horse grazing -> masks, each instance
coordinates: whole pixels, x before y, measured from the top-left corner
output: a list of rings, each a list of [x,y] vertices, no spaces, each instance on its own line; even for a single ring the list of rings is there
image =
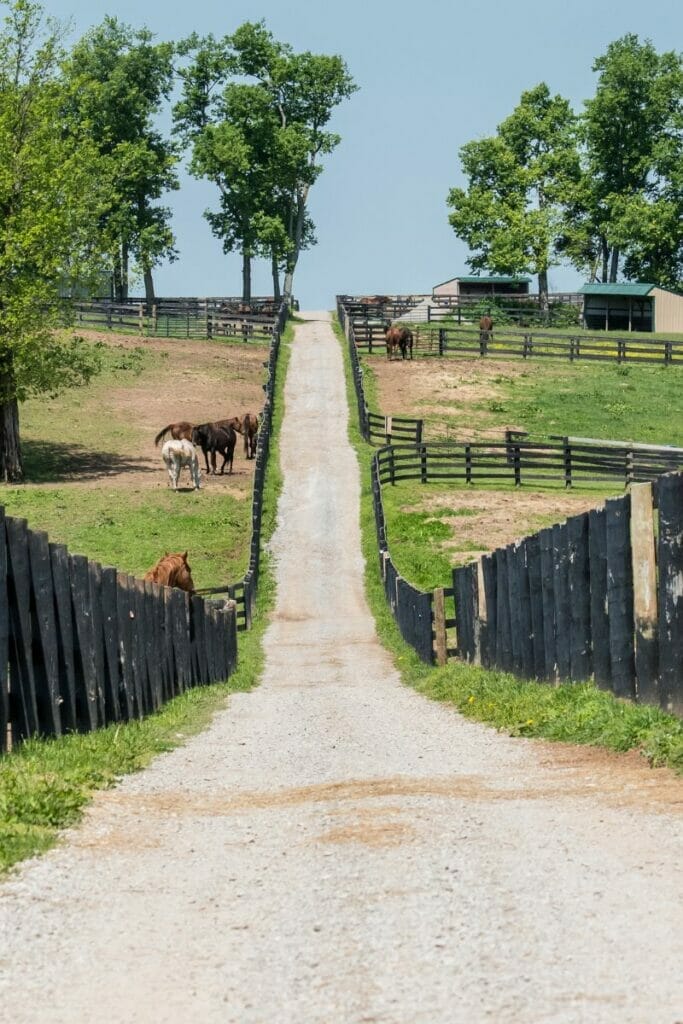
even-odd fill
[[[144,580],[153,582],[163,586],[176,587],[190,593],[194,591],[194,585],[189,564],[187,560],[187,551],[183,553],[167,553],[144,576]]]
[[[193,444],[185,439],[172,439],[165,442],[162,448],[162,457],[166,465],[172,487],[177,491],[180,472],[183,467],[188,467],[194,489],[200,489],[200,472],[198,456]]]
[[[183,439],[190,441],[193,427],[193,424],[186,421],[181,421],[167,425],[161,430],[154,439],[155,446],[158,446],[160,442],[166,435],[170,433],[172,439],[180,440]]]
[[[413,357],[413,335],[411,330],[406,327],[388,325],[385,328],[385,337],[387,353],[387,358],[392,359],[399,349],[401,353],[402,359],[406,360],[406,355],[409,350],[411,360]]]
[[[233,468],[233,459],[236,442],[236,436],[235,429],[227,421],[219,421],[212,423],[206,423],[196,426],[192,432],[192,442],[202,448],[205,459],[207,475],[212,472],[216,476],[216,452],[220,452],[223,456],[223,462],[220,473],[224,474],[226,463],[229,467],[228,471],[231,475]],[[209,466],[209,452],[211,456],[212,470]],[[226,427],[219,424],[222,422],[227,423]]]

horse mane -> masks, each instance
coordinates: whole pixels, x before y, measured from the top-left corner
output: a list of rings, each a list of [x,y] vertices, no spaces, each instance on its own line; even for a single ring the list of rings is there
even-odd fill
[[[170,587],[179,586],[179,577],[184,569],[191,585],[189,588],[183,586],[179,588],[192,592],[192,579],[190,570],[187,564],[187,552],[183,553],[178,552],[164,555],[144,576],[144,580]]]

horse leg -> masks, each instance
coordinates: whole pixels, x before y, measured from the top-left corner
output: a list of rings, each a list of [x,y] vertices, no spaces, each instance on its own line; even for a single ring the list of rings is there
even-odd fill
[[[196,489],[200,489],[200,472],[199,461],[195,453],[195,455],[191,461],[190,466],[191,474],[195,490]]]

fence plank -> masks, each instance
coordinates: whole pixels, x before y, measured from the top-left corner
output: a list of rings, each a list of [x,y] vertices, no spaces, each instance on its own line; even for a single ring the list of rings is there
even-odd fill
[[[493,554],[497,581],[496,644],[496,664],[505,671],[511,671],[513,666],[512,653],[511,625],[508,582],[507,553],[506,548],[499,548]]]
[[[518,581],[519,605],[518,618],[520,633],[520,647],[521,669],[525,677],[530,678],[535,677],[535,663],[531,599],[527,540],[517,543]]]
[[[28,541],[34,618],[33,625],[33,662],[40,735],[60,736],[62,732],[61,699],[59,680],[59,654],[57,640],[54,594],[49,545],[47,533],[28,530]]]
[[[100,594],[101,600],[101,618],[102,640],[104,651],[104,674],[102,685],[104,696],[104,713],[107,722],[118,722],[121,718],[119,694],[120,671],[119,664],[117,598],[117,573],[114,567],[102,567],[101,574]]]
[[[605,507],[606,516],[607,582],[607,605],[609,621],[609,640],[612,689],[616,696],[631,699],[635,697],[633,605],[633,582],[630,545],[630,497],[607,500]]]
[[[39,730],[39,719],[36,699],[32,652],[33,636],[31,617],[31,591],[27,525],[25,520],[8,517],[5,522],[8,563],[8,593],[10,628],[9,652],[10,656],[10,712],[16,723],[16,738],[24,738],[37,734]]]
[[[0,754],[6,751],[10,737],[9,695],[9,619],[7,545],[5,530],[5,517],[4,510],[0,505]]]
[[[541,559],[540,538],[537,534],[526,538],[526,554],[529,588],[529,598],[531,621],[531,636],[533,656],[533,674],[536,679],[546,679],[545,653],[543,622],[543,604],[541,570]]]
[[[569,591],[567,533],[566,524],[556,524],[551,529],[553,557],[553,584],[555,619],[555,637],[558,678],[562,681],[570,679],[570,633],[571,625]]]
[[[590,510],[588,514],[588,537],[589,549],[591,641],[593,674],[596,685],[603,689],[611,689],[611,668],[609,638],[609,620],[607,608],[607,557],[606,514],[604,508]]]
[[[135,685],[135,674],[133,664],[133,648],[132,637],[134,626],[134,601],[131,589],[129,575],[118,572],[117,577],[116,613],[117,617],[118,647],[120,670],[120,686],[121,708],[122,717],[124,721],[131,721],[138,715]]]
[[[658,482],[659,532],[658,550],[659,560],[659,653],[660,669],[659,684],[661,705],[664,709],[680,715],[683,711],[683,548],[681,541],[683,530],[683,475],[674,475],[661,478]]]
[[[495,561],[491,555],[485,555],[480,559],[483,584],[482,592],[484,599],[485,617],[482,617],[481,632],[482,665],[489,668],[495,664],[496,656],[497,614],[497,581]]]
[[[520,602],[521,575],[520,564],[520,550],[517,544],[506,545],[507,563],[508,603],[510,619],[510,632],[512,656],[512,670],[519,674],[523,672],[522,657]]]
[[[637,696],[639,701],[659,705],[658,678],[658,638],[657,581],[652,483],[634,483],[630,489],[631,505],[631,560],[633,573],[634,627],[634,648]]]
[[[76,675],[74,629],[70,579],[70,560],[66,546],[50,542],[49,546],[57,627],[62,723],[65,731],[76,731],[79,726],[78,708],[76,696]]]
[[[540,559],[541,565],[541,594],[543,610],[543,634],[545,678],[554,682],[557,678],[556,633],[553,561],[553,544],[552,531],[549,527],[539,532]]]
[[[105,648],[103,636],[103,620],[101,587],[102,583],[102,568],[100,564],[95,562],[89,562],[90,591],[92,622],[93,646],[98,716],[99,725],[107,725],[105,694],[104,686],[105,682]]]
[[[74,643],[76,686],[76,701],[79,729],[86,731],[98,729],[98,706],[97,683],[94,654],[94,644],[91,597],[90,593],[88,559],[81,555],[69,555],[71,598],[74,627]]]
[[[154,711],[148,671],[148,662],[145,638],[146,611],[145,606],[145,580],[132,578],[132,586],[134,613],[134,626],[132,640],[134,651],[133,665],[136,678],[135,686],[138,703],[138,716],[142,718]]]
[[[588,681],[592,674],[590,618],[591,609],[588,514],[584,514],[568,518],[567,525],[568,559],[568,577],[570,608],[570,676],[573,681]]]

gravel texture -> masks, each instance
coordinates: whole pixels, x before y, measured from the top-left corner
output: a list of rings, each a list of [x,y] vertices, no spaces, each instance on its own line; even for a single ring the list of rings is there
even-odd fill
[[[278,604],[266,641],[267,663],[261,688],[235,697],[206,732],[96,799],[82,826],[67,833],[58,849],[18,870],[0,889],[0,1017],[10,1022],[241,1022],[245,1024],[499,1022],[670,1024],[683,1019],[683,919],[681,897],[681,785],[665,773],[650,772],[628,759],[583,755],[498,735],[406,690],[376,636],[363,593],[358,517],[360,475],[346,436],[347,417],[341,356],[325,314],[309,314],[309,323],[298,328],[288,375],[282,444],[285,480],[273,550],[278,561]]]

